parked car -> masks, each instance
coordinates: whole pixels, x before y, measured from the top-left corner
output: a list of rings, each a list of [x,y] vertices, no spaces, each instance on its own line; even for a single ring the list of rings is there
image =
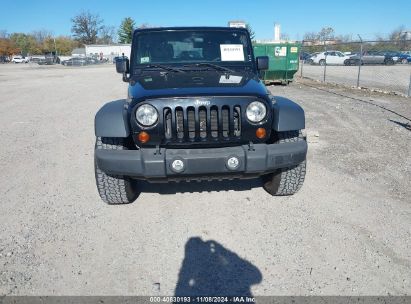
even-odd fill
[[[0,63],[8,63],[10,61],[8,56],[0,56]]]
[[[100,60],[96,58],[91,57],[87,57],[85,58],[88,65],[89,64],[96,64],[100,63]]]
[[[411,63],[411,56],[409,56],[404,60],[403,58],[402,62],[403,64],[407,64]]]
[[[393,51],[387,51],[389,52],[384,52],[385,55],[390,56],[392,57],[395,62],[397,62],[405,64],[409,62],[411,60],[407,60],[411,57],[411,55]]]
[[[66,60],[62,61],[61,60],[61,64],[67,66],[82,66],[87,65],[87,61],[86,58],[76,57]]]
[[[313,64],[313,58],[317,55],[321,53],[319,52],[313,52],[315,53],[311,53],[309,58],[304,61],[305,63],[309,64]]]
[[[45,61],[45,57],[44,56],[40,56],[34,55],[36,56],[32,56],[30,60],[30,62],[34,63],[38,63],[42,61]]]
[[[358,55],[352,56],[349,60],[349,65],[358,65],[360,62],[361,59],[361,64],[380,64],[391,65],[395,64],[395,63],[394,59],[390,56],[383,53],[385,52],[375,51],[367,51],[369,52],[364,52],[362,56]]]
[[[18,55],[19,56],[13,56],[11,61],[14,63],[27,63],[29,62],[29,58],[27,57],[22,56]]]
[[[311,57],[312,61],[312,64],[317,64],[322,65],[322,66],[326,64],[329,65],[349,65],[349,59],[352,57],[343,54],[342,52],[338,51],[328,51],[326,52],[322,52],[315,55]]]
[[[300,60],[305,62],[312,57],[312,54],[305,52],[301,52],[300,55]]]

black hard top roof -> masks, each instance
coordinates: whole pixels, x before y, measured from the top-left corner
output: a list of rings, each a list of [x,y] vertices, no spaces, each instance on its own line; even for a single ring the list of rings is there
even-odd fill
[[[198,26],[194,27],[160,27],[150,28],[136,29],[133,33],[140,32],[161,31],[169,31],[190,30],[200,30],[219,31],[231,31],[229,30],[238,31],[247,31],[247,29],[246,28],[234,27],[211,27],[201,26]]]

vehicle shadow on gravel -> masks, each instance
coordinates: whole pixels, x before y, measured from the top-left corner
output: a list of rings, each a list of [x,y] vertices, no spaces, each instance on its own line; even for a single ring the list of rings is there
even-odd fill
[[[216,241],[204,241],[198,237],[192,237],[187,242],[185,248],[185,256],[179,273],[178,280],[175,290],[175,296],[247,296],[252,297],[251,286],[262,282],[262,275],[259,269],[246,260],[241,258],[235,253],[225,248]]]
[[[259,188],[263,186],[262,180],[258,178],[253,179],[239,180],[206,181],[196,182],[197,181],[185,182],[155,183],[151,183],[144,181],[138,181],[138,187],[141,193],[157,193],[165,195],[168,194],[184,193],[205,192],[216,192],[233,190],[236,191],[248,191],[254,188]]]

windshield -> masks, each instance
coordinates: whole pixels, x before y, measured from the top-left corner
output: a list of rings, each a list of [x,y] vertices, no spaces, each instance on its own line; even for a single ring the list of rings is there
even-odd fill
[[[229,30],[178,30],[176,31],[156,31],[137,33],[133,41],[133,60],[134,68],[140,68],[146,65],[162,64],[165,65],[182,65],[202,63],[212,63],[220,65],[252,65],[252,54],[248,36],[243,31]]]

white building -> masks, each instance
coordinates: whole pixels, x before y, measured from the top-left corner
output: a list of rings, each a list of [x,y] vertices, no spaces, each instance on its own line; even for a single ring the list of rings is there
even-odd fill
[[[71,54],[73,58],[74,57],[85,57],[85,48],[76,48],[74,49],[73,49]]]
[[[131,50],[131,44],[116,44],[104,45],[100,45],[94,44],[96,45],[85,45],[85,50],[86,56],[96,56],[111,59],[116,56],[121,56],[124,52],[124,55],[130,58]]]
[[[407,30],[403,32],[405,34],[405,38],[406,40],[410,40],[411,38],[411,29]]]
[[[275,23],[274,26],[274,41],[280,41],[281,39],[281,25],[277,23]]]

